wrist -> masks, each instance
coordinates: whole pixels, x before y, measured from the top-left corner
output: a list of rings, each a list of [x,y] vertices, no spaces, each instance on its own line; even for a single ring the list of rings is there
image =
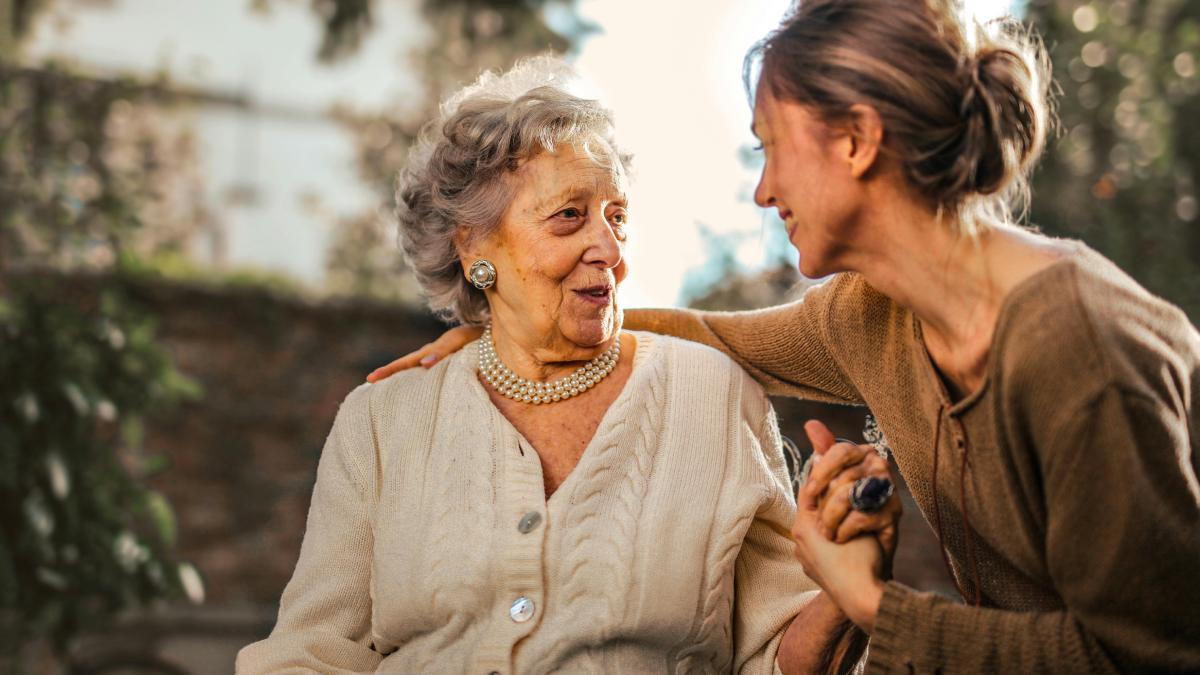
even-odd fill
[[[873,632],[884,592],[884,582],[876,577],[868,584],[863,585],[855,594],[851,602],[847,603],[845,609],[847,617],[868,635]]]

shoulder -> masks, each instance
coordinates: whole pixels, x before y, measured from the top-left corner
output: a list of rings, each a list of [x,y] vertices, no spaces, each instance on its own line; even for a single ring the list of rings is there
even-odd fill
[[[870,284],[861,274],[850,272],[837,274],[805,294],[805,301],[811,297],[827,307],[821,319],[824,340],[830,353],[846,378],[861,392],[872,387],[881,364],[896,361],[890,355],[902,350],[912,332],[912,317],[910,312]]]
[[[356,447],[364,446],[373,448],[381,439],[420,431],[417,427],[434,418],[440,401],[446,395],[461,397],[465,395],[472,369],[469,363],[471,344],[465,349],[443,360],[430,369],[415,368],[399,372],[375,383],[363,383],[350,392],[340,404],[335,425],[344,443]]]
[[[369,406],[376,414],[407,413],[424,404],[433,405],[444,388],[462,388],[474,374],[474,366],[476,357],[475,343],[470,343],[461,350],[440,361],[434,366],[428,369],[417,367],[398,372],[379,382],[359,387],[351,396],[357,399],[355,404]],[[349,396],[346,403],[350,403]]]
[[[850,272],[835,274],[820,286],[821,292],[814,288],[812,292],[827,293],[830,307],[830,320],[836,324],[850,324],[861,326],[878,323],[891,317],[902,309],[892,299],[869,284],[861,274]]]
[[[890,349],[897,336],[905,335],[904,328],[911,325],[911,314],[892,299],[872,286],[861,273],[843,272],[831,276],[808,289],[797,303],[808,306],[805,311],[808,319],[817,321],[822,332],[822,338],[844,372],[852,379],[865,368],[871,371],[877,366],[880,352]]]
[[[836,329],[846,325],[860,326],[890,315],[900,308],[893,300],[870,285],[862,275],[854,272],[841,272],[819,280],[809,281],[809,285],[799,298],[784,306],[792,308],[797,314],[805,314],[809,319],[816,318],[829,327]]]
[[[1194,385],[1200,363],[1200,336],[1182,311],[1147,291],[1109,260],[1080,243],[1078,253],[1044,271],[1013,291],[1014,296],[996,331],[1002,338],[998,365],[1005,379],[1021,390],[1041,390],[1056,407],[1074,402],[1084,405],[1110,386],[1152,399],[1174,398],[1179,390],[1187,391]]]
[[[672,395],[691,406],[725,407],[757,422],[770,411],[770,403],[763,389],[730,357],[718,350],[703,344],[665,335],[635,332],[639,344],[648,346],[647,359],[657,367],[664,369],[663,377],[670,382]],[[730,406],[731,401],[739,405]]]
[[[741,385],[761,389],[738,365],[735,361],[724,353],[710,346],[670,336],[640,332],[635,334],[639,342],[648,346],[647,358],[658,362],[667,367],[677,371],[686,370],[690,379],[698,384],[714,384],[718,381],[732,380]]]

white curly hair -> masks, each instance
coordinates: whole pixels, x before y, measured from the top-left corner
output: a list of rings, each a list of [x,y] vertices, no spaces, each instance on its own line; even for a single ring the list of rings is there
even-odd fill
[[[430,308],[445,320],[473,325],[486,323],[490,314],[485,294],[467,282],[454,241],[457,230],[465,228],[469,237],[485,236],[496,229],[516,190],[510,177],[523,162],[568,142],[614,172],[628,172],[630,157],[619,152],[613,139],[612,114],[597,102],[575,94],[581,84],[572,68],[555,56],[539,56],[520,61],[505,74],[486,72],[474,83],[456,92],[441,104],[439,115],[424,126],[396,182],[396,196],[400,246],[427,298]]]

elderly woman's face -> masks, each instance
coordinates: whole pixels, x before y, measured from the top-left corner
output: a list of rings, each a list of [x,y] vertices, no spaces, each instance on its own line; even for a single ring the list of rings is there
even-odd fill
[[[602,165],[580,149],[564,143],[552,153],[543,153],[525,162],[511,177],[516,192],[496,232],[471,248],[494,262],[497,269],[497,282],[487,293],[495,329],[518,338],[522,343],[566,356],[583,349],[607,346],[620,328],[622,317],[615,292],[627,273],[623,255],[626,237],[627,205],[624,178],[620,171]],[[607,152],[607,148],[597,148],[594,152]]]

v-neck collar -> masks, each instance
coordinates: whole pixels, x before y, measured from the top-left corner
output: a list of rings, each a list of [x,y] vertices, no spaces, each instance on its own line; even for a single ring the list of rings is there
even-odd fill
[[[921,363],[924,377],[932,382],[940,402],[950,416],[958,416],[966,412],[985,396],[994,378],[998,355],[1006,341],[1010,323],[1026,296],[1031,295],[1044,279],[1077,262],[1089,249],[1083,243],[1070,240],[1058,240],[1069,245],[1071,249],[1067,254],[1018,283],[1003,299],[987,357],[983,379],[977,388],[956,402],[952,396],[924,341],[922,327],[915,313],[908,309],[910,332]]]
[[[618,395],[604,413],[593,435],[589,440],[576,464],[547,501],[543,496],[544,503],[548,510],[557,510],[556,505],[564,499],[561,495],[570,491],[578,480],[577,475],[584,472],[596,454],[594,448],[608,436],[616,425],[615,411],[625,407],[627,399],[638,395],[646,389],[643,381],[652,369],[646,367],[645,362],[657,347],[657,340],[649,333],[629,331],[636,341],[631,372]],[[499,425],[502,435],[514,437],[524,448],[536,453],[536,448],[503,414],[495,405],[477,376],[478,350],[479,344],[478,339],[464,347],[457,355],[462,358],[458,364],[459,375],[466,378],[473,395],[481,399],[486,404],[495,424]],[[539,461],[538,476],[545,483]]]

